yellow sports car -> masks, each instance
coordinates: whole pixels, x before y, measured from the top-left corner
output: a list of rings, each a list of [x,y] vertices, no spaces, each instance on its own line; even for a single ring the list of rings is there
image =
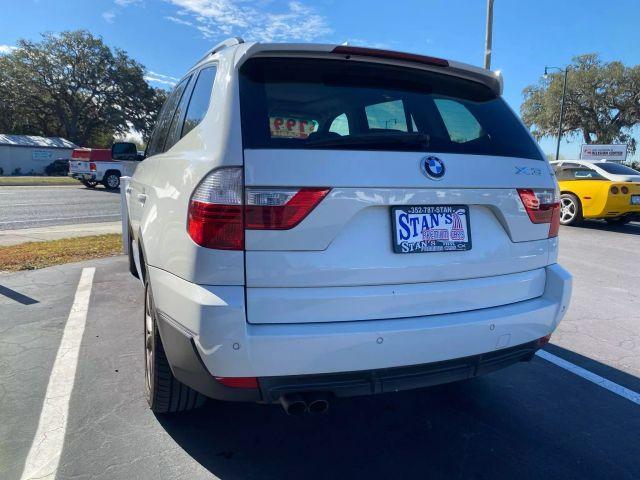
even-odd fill
[[[564,225],[576,225],[584,219],[603,219],[612,224],[623,224],[633,220],[640,220],[640,182],[627,182],[610,180],[592,168],[582,165],[561,164],[554,166],[561,193],[561,201],[560,223]]]

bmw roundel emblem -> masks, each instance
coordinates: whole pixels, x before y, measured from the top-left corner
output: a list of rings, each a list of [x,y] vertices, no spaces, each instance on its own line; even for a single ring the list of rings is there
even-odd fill
[[[445,172],[445,166],[443,162],[437,157],[433,156],[429,156],[422,159],[420,163],[422,172],[428,177],[436,180],[440,180],[444,176]]]

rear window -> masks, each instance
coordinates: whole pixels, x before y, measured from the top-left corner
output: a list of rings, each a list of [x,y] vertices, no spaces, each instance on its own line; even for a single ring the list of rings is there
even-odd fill
[[[240,89],[243,143],[246,149],[338,149],[438,152],[543,159],[536,145],[524,127],[502,99],[484,85],[448,75],[413,69],[361,62],[296,58],[254,58],[247,61],[240,69]]]
[[[606,163],[602,162],[604,163],[600,163],[594,164],[598,167],[609,173],[619,175],[640,175],[640,172],[634,169],[624,165],[613,163]]]

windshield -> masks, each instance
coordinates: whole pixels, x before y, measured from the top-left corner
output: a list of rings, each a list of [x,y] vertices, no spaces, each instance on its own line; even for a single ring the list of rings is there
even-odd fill
[[[255,58],[247,61],[241,68],[240,92],[244,148],[396,150],[441,152],[543,159],[534,141],[503,100],[484,85],[452,76],[422,70],[368,63],[296,58]]]
[[[613,174],[622,175],[640,175],[640,172],[631,168],[627,166],[615,163],[598,163],[597,166],[602,169],[609,173]]]

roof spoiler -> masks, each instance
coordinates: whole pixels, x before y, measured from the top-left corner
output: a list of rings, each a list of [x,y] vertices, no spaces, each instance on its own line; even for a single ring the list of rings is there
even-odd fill
[[[196,62],[196,65],[205,60],[210,56],[226,48],[244,43],[244,40],[240,37],[231,37],[214,46],[213,48],[206,52],[206,54]]]

